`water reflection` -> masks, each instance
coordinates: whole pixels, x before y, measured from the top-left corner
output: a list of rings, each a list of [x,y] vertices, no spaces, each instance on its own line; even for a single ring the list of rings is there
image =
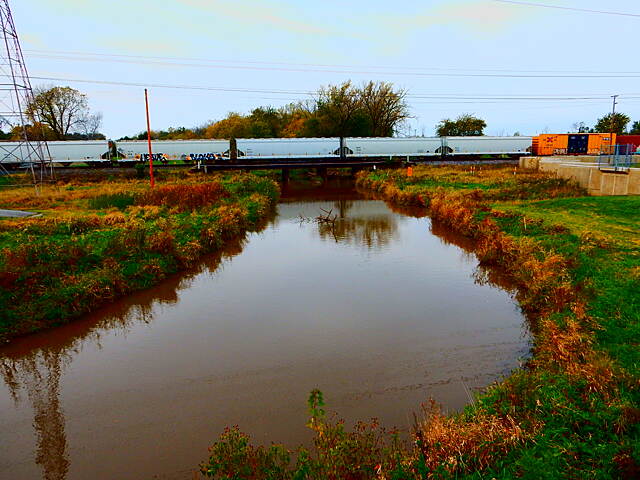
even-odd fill
[[[318,235],[324,240],[331,239],[338,243],[363,246],[367,249],[379,249],[387,245],[391,242],[398,231],[397,218],[385,215],[371,215],[364,217],[346,218],[345,216],[341,216],[332,222],[318,222]]]
[[[64,413],[60,403],[60,382],[65,370],[86,343],[90,342],[102,349],[101,338],[105,333],[116,331],[125,336],[136,324],[150,324],[153,320],[153,310],[160,305],[172,305],[178,303],[179,291],[189,288],[193,278],[204,273],[212,274],[222,266],[223,262],[241,253],[246,241],[246,236],[229,240],[222,251],[208,256],[195,268],[179,275],[172,276],[152,289],[135,293],[130,296],[102,309],[96,317],[77,321],[61,327],[18,339],[8,346],[0,349],[0,373],[16,407],[23,401],[22,392],[26,392],[27,398],[33,412],[33,424],[36,440],[35,463],[41,467],[43,478],[47,480],[65,480],[69,469],[69,462]]]

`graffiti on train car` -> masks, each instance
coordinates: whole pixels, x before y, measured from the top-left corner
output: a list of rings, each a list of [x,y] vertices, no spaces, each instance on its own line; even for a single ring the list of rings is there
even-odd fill
[[[221,159],[223,155],[219,153],[215,153],[209,152],[211,153],[192,153],[186,158],[187,160],[198,161],[208,161],[213,160],[213,161]]]
[[[158,161],[163,162],[167,162],[168,158],[165,154],[161,153],[156,153],[152,154],[151,159],[156,162]],[[149,154],[147,153],[142,153],[144,154],[135,155],[134,159],[139,159],[145,162],[149,162]]]

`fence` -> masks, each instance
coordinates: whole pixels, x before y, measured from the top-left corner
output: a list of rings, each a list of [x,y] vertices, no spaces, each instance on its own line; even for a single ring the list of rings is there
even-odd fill
[[[634,159],[635,149],[634,145],[628,145],[617,145],[603,146],[598,157],[598,166],[600,171],[627,172],[634,162]],[[635,156],[640,160],[640,155]]]

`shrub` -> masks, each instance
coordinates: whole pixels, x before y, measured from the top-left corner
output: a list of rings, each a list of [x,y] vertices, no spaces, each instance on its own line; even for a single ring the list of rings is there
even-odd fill
[[[112,194],[102,194],[89,199],[89,208],[94,210],[99,209],[117,208],[123,210],[135,203],[135,195],[128,193],[114,193]]]

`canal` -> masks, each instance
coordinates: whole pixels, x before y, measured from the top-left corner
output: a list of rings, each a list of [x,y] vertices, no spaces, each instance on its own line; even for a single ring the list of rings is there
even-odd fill
[[[356,192],[347,180],[336,179],[321,187],[293,184],[284,193],[276,214],[262,230],[230,243],[225,252],[205,258],[195,270],[170,278],[153,289],[134,294],[67,326],[19,339],[0,349],[0,479],[188,479],[207,454],[207,448],[227,426],[237,425],[259,443],[282,442],[292,447],[309,441],[305,401],[311,388],[321,388],[329,408],[350,423],[375,417],[385,426],[409,430],[421,402],[433,397],[450,411],[467,405],[474,391],[509,373],[530,348],[526,323],[501,273],[481,270],[468,242],[413,212],[394,211],[383,202]],[[315,218],[322,215],[336,221],[320,222]]]

